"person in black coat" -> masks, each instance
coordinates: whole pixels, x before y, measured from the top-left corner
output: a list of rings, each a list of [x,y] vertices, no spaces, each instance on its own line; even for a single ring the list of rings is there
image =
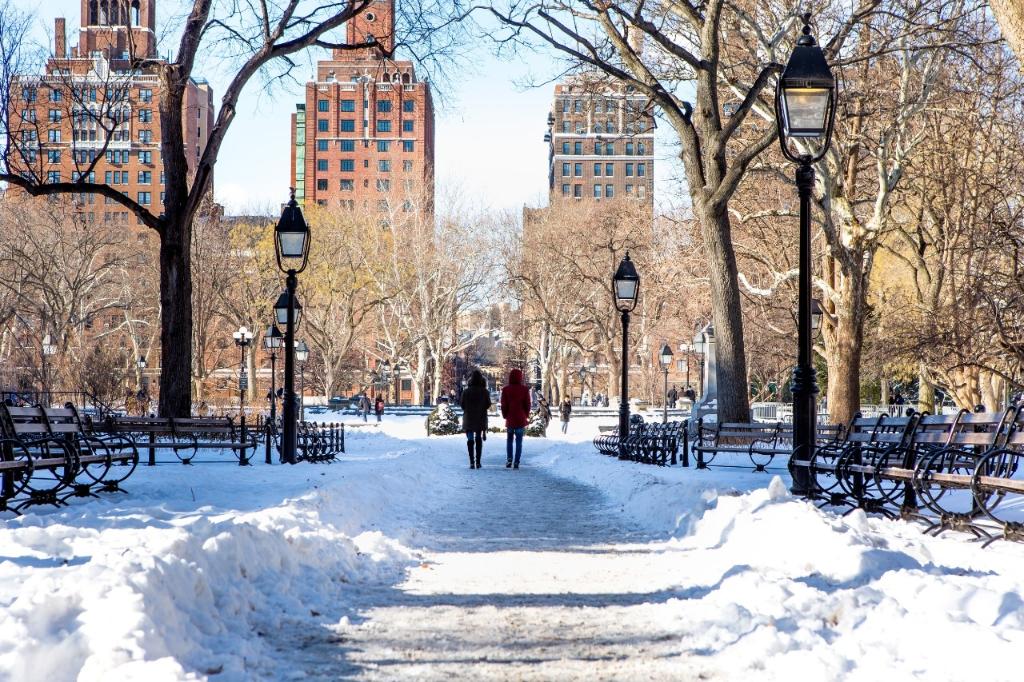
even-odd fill
[[[467,436],[467,446],[470,462],[470,468],[481,469],[481,462],[483,442],[488,426],[488,413],[492,405],[490,394],[487,388],[485,379],[479,370],[473,370],[467,388],[463,391],[461,399],[461,406],[463,410],[463,429]]]

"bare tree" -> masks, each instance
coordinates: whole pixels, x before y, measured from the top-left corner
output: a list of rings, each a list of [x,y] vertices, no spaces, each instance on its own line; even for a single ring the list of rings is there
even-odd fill
[[[162,214],[158,214],[109,184],[97,182],[91,174],[95,159],[74,179],[51,182],[25,172],[12,155],[13,144],[9,135],[0,166],[0,179],[35,196],[65,193],[89,193],[111,199],[160,236],[161,368],[160,413],[167,415],[184,415],[190,412],[193,325],[191,264],[193,223],[210,188],[214,169],[226,135],[237,114],[238,99],[253,77],[262,76],[270,83],[291,77],[297,53],[314,46],[342,50],[364,48],[378,42],[350,45],[335,38],[336,29],[371,6],[370,0],[285,0],[280,2],[216,3],[211,0],[194,0],[187,14],[172,61],[132,54],[131,73],[154,74],[158,80],[162,159],[165,171],[165,196]],[[198,63],[214,56],[225,62],[231,74],[205,148],[190,169],[183,119],[188,112],[188,87]],[[419,0],[418,11],[403,16],[416,18],[395,43],[399,46],[418,45],[421,58],[443,59],[445,55],[433,48],[451,45],[451,17],[458,14],[459,3]],[[17,35],[4,36],[5,44],[21,45]],[[4,46],[0,58],[7,54],[17,57],[18,50]]]

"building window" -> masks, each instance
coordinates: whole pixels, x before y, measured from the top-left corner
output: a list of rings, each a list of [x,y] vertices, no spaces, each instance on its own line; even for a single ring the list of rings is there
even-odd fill
[[[355,140],[341,140],[339,145],[340,151],[345,152],[355,152]]]
[[[139,130],[139,142],[143,144],[150,144],[152,141],[152,131],[148,130]]]
[[[598,142],[594,142],[594,154],[597,155],[601,155],[602,149],[602,143]]]
[[[568,184],[562,184],[562,195],[566,197],[570,196],[570,185]]]
[[[48,113],[48,120],[52,123],[56,123],[61,121],[61,111],[58,109],[50,109]]]
[[[609,199],[614,198],[614,186],[608,183],[605,187],[605,197]]]
[[[152,151],[139,151],[137,152],[139,163],[152,164]],[[127,157],[125,160],[127,161]]]
[[[625,192],[627,196],[631,196],[633,193],[633,185],[631,184],[626,184],[625,187]]]
[[[61,150],[48,150],[47,155],[48,163],[55,164],[60,163],[61,159]]]
[[[379,152],[386,153],[390,151],[390,146],[391,142],[386,140],[377,140],[377,151]]]
[[[600,177],[602,174],[602,164],[596,162],[593,166],[593,175],[596,177]]]
[[[566,162],[562,164],[562,171],[561,176],[571,176],[571,169],[570,171],[571,164]]]
[[[402,123],[402,128],[403,132],[414,132],[414,120],[404,120]]]
[[[575,177],[582,177],[583,173],[583,164],[579,163],[574,165],[574,173]]]
[[[582,113],[582,100],[578,99],[574,101],[573,106],[574,113],[578,113],[576,114]]]
[[[562,145],[562,154],[565,155],[569,155],[570,153],[570,143],[568,142],[563,142]]]
[[[391,164],[390,160],[384,159],[380,159],[378,162],[378,172],[391,172]]]
[[[340,170],[343,172],[354,172],[354,159],[341,159],[340,162]]]
[[[328,179],[317,179],[317,190],[322,191],[326,191],[328,188]]]
[[[151,192],[138,192],[137,195],[139,204],[146,206],[151,204]]]
[[[615,148],[614,143],[607,143],[606,146],[606,152],[605,150],[606,155],[611,156],[615,154]]]
[[[614,164],[608,162],[605,166],[605,177],[613,177],[614,173]]]
[[[138,171],[137,178],[137,182],[140,184],[152,184],[152,171]]]
[[[625,154],[630,156],[634,154],[634,144],[631,142],[627,142],[625,148]]]
[[[563,120],[561,126],[561,133],[569,133],[571,130],[570,125],[571,127],[571,122],[568,120]]]
[[[593,192],[594,198],[598,199],[602,198],[602,185],[598,184],[593,184]]]
[[[403,101],[403,112],[407,113],[411,113],[415,111],[415,100],[409,99]]]
[[[376,128],[377,132],[384,133],[391,132],[391,121],[384,119],[377,121]]]
[[[48,141],[52,143],[59,142],[61,141],[61,131],[57,129],[49,129],[48,132]]]
[[[355,119],[340,119],[340,132],[355,132]]]
[[[342,179],[340,182],[340,189],[343,191],[354,191],[354,180],[350,179]]]
[[[625,163],[625,173],[626,177],[632,177],[634,174],[634,163]]]
[[[104,180],[105,184],[109,185],[113,184],[112,181],[112,171],[105,171],[104,178]]]
[[[415,142],[412,140],[403,140],[403,152],[414,152],[415,148]]]
[[[638,146],[638,155],[643,156],[645,155],[645,143],[639,141]]]
[[[57,89],[51,89],[49,93],[49,102],[62,102],[62,92]]]
[[[582,198],[582,184],[574,184],[573,189],[573,196],[576,198]]]
[[[329,112],[329,100],[322,99],[317,101],[317,110],[320,112]]]
[[[390,113],[392,110],[392,102],[389,100],[379,100],[377,103],[377,111],[381,113]]]
[[[341,112],[355,112],[355,100],[347,99],[341,99],[340,102],[339,108]]]
[[[582,147],[582,142],[578,141],[574,143],[574,154],[577,155],[582,155],[583,152]]]
[[[414,163],[410,160],[403,160],[403,172],[412,172],[414,168]]]
[[[326,152],[329,148],[329,144],[328,140],[317,140],[317,151]]]
[[[646,163],[637,163],[637,177],[646,177]]]
[[[35,102],[37,99],[37,92],[36,88],[28,87],[23,90],[22,93],[24,101],[29,102]]]
[[[317,159],[317,171],[324,172],[328,170],[328,159]]]
[[[646,193],[646,185],[640,183],[637,187],[637,191],[638,197],[643,198],[645,197]]]
[[[318,119],[317,124],[317,128],[318,132],[325,133],[329,131],[329,121],[325,119]]]
[[[390,190],[390,180],[386,179],[376,179],[376,188],[378,192],[384,192]]]
[[[138,118],[139,122],[144,123],[148,123],[152,121],[152,110],[148,109],[140,109],[138,113]]]

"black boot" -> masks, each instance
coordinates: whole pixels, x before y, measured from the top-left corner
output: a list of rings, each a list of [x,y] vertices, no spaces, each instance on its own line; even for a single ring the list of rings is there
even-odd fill
[[[478,440],[475,444],[476,467],[477,469],[482,468],[481,464],[482,450],[483,442]]]
[[[474,445],[472,441],[467,442],[469,458],[470,466],[471,470],[472,469],[476,468],[474,458]]]

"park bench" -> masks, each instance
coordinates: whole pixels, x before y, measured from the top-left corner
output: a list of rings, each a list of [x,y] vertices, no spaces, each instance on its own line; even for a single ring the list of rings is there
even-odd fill
[[[70,496],[95,496],[95,489],[111,492],[122,490],[120,485],[134,470],[138,463],[138,452],[131,441],[123,438],[101,438],[89,432],[75,408],[69,404],[64,408],[18,407],[3,405],[0,409],[0,432],[3,454],[1,508],[16,511],[34,504],[64,504]]]
[[[248,465],[250,461],[249,452],[256,453],[258,429],[247,429],[237,426],[230,417],[183,418],[143,416],[109,416],[95,427],[107,435],[121,435],[132,439],[140,449],[148,449],[148,464],[153,467],[156,463],[156,449],[171,450],[183,464],[191,464],[199,450],[231,450],[241,465]]]
[[[946,530],[967,531],[988,544],[997,539],[1024,540],[1024,529],[1018,504],[1006,505],[1003,500],[1024,494],[1024,482],[1021,478],[1020,459],[1024,452],[1024,408],[1011,408],[1001,413],[971,413],[963,411],[955,415],[912,414],[907,417],[854,418],[844,439],[831,448],[821,448],[810,461],[794,461],[792,466],[805,466],[811,469],[813,496],[830,505],[857,508],[891,517],[926,519],[929,523],[924,532],[938,534]],[[990,532],[993,522],[999,534]]]
[[[746,454],[754,466],[754,471],[764,472],[777,454],[789,454],[791,450],[792,430],[785,430],[782,422],[770,423],[758,423],[714,422],[710,425],[705,424],[704,419],[698,419],[696,436],[692,449],[697,461],[697,469],[708,469],[711,462],[720,454],[731,453]],[[783,442],[788,435],[790,443]]]
[[[612,456],[624,455],[628,459],[643,463],[660,465],[677,464],[682,446],[683,465],[688,466],[686,422],[645,423],[637,416],[631,423],[631,429],[620,450],[617,428],[610,432],[599,433],[593,442],[600,453]]]

